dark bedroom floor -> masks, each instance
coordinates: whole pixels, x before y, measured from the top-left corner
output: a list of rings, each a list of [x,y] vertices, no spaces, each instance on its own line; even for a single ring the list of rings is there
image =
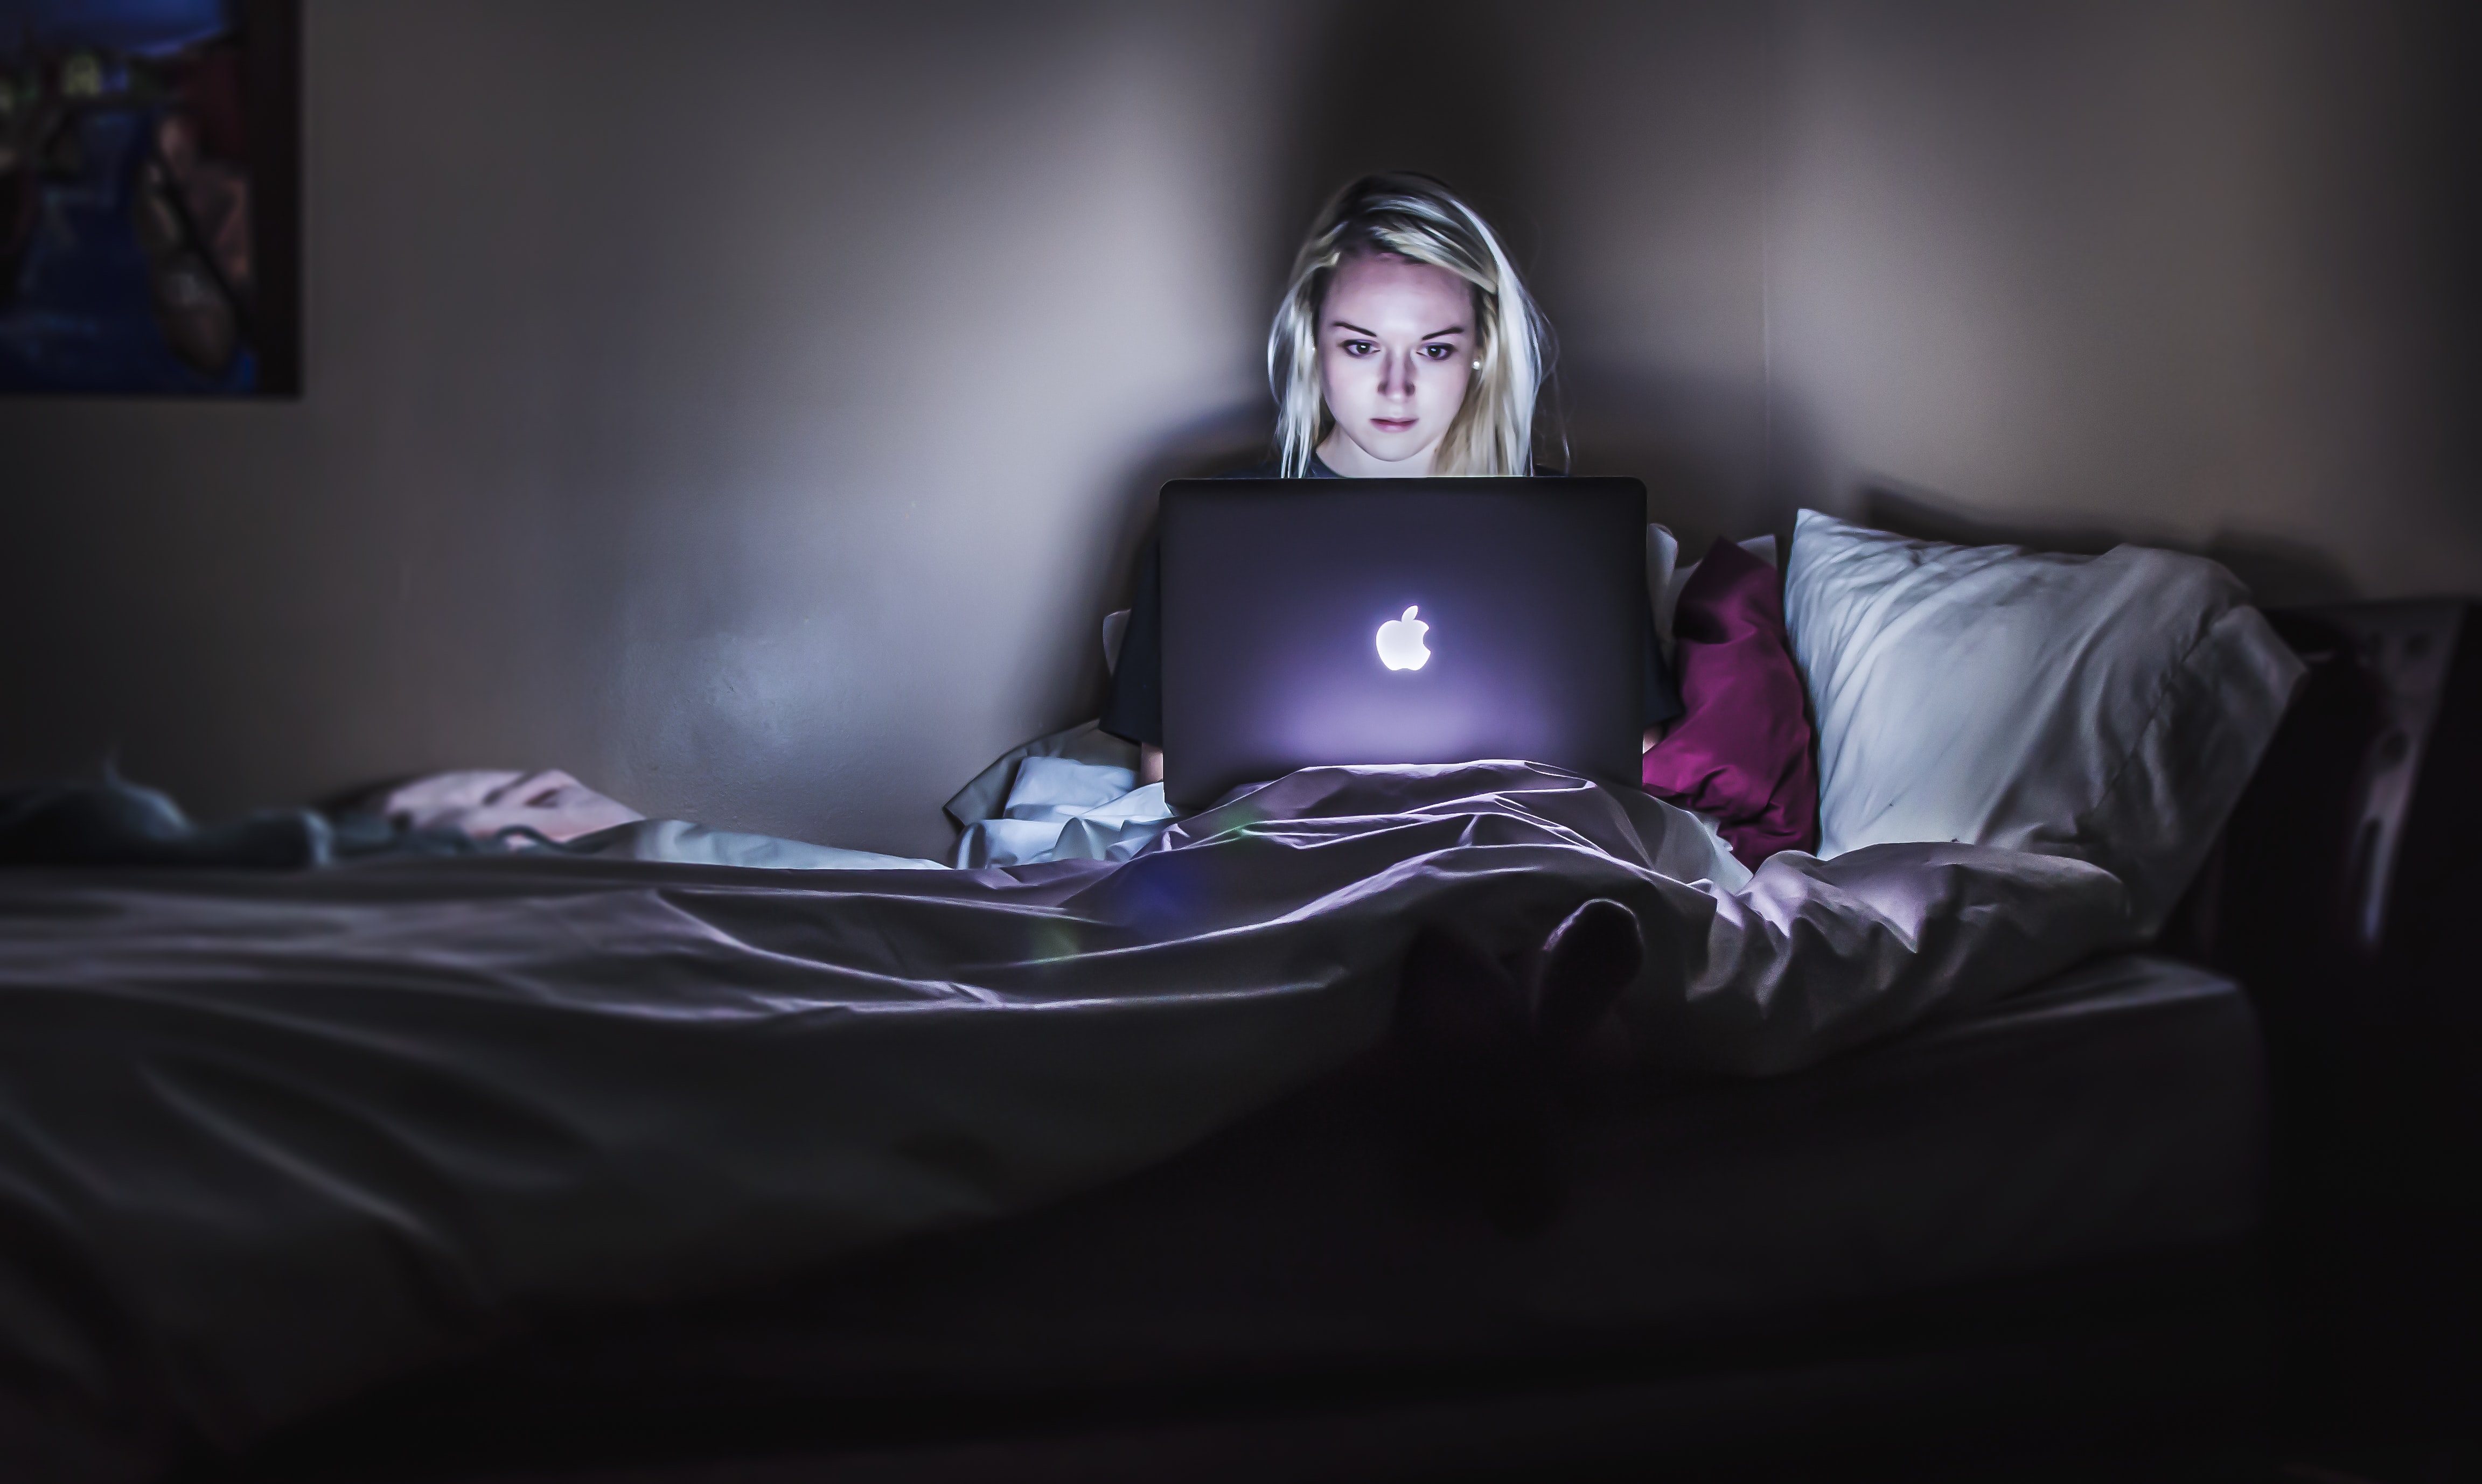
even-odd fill
[[[1498,1477],[1670,1479],[1698,1484],[2482,1484],[2482,1030],[2460,1009],[2391,1024],[2319,1025],[2314,1053],[2294,1053],[2282,1072],[2291,1115],[2283,1133],[2272,1270],[2278,1374],[2262,1393],[2242,1404],[2248,1415],[2210,1424],[2175,1419],[2112,1437],[2063,1428],[2059,1435],[1992,1449],[1929,1439],[1869,1462],[1834,1460],[1751,1471],[1651,1471],[1645,1466],[1588,1473],[1555,1471]]]

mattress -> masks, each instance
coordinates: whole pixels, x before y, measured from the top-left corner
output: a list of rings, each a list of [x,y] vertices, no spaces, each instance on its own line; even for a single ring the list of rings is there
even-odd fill
[[[2129,954],[2098,961],[1982,1010],[1793,1077],[1765,1080],[1650,1079],[1606,1089],[1561,1138],[1567,1200],[1548,1226],[1522,1236],[1427,1198],[1407,1180],[1401,1121],[1381,1078],[1345,1074],[1142,1176],[1005,1223],[930,1236],[804,1282],[732,1301],[560,1329],[469,1367],[425,1404],[461,1410],[631,1395],[692,1408],[700,1398],[806,1397],[852,1417],[885,1404],[1241,1388],[1266,1378],[1392,1376],[1687,1343],[1921,1294],[2246,1240],[2260,1223],[2266,1176],[2266,1102],[2258,1023],[2233,982],[2164,958]]]

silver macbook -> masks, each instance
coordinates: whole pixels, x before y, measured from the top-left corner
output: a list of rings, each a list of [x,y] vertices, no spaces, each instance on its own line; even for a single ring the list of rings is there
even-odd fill
[[[1164,485],[1161,506],[1163,720],[1167,798],[1182,806],[1202,806],[1239,785],[1316,765],[1439,764],[1496,758],[1537,761],[1615,782],[1637,782],[1645,672],[1645,488],[1634,479],[1185,480]]]

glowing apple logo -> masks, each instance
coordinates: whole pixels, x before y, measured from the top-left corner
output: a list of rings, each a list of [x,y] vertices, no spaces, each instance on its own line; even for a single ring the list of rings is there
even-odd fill
[[[1391,670],[1418,670],[1431,656],[1423,640],[1430,625],[1416,618],[1418,605],[1407,608],[1401,618],[1386,621],[1379,627],[1376,637],[1377,651],[1384,664]]]

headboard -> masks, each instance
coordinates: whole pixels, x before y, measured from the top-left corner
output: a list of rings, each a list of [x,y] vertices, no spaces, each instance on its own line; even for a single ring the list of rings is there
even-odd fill
[[[2482,606],[2460,599],[2350,604],[2270,612],[2269,618],[2310,667],[2303,688],[2205,868],[2165,935],[2164,948],[2234,975],[2277,1016],[2297,1010],[2391,1021],[2482,1015],[2482,997],[2465,989],[2482,958],[2460,929],[2482,893],[2482,866],[2471,846],[2482,825]]]

